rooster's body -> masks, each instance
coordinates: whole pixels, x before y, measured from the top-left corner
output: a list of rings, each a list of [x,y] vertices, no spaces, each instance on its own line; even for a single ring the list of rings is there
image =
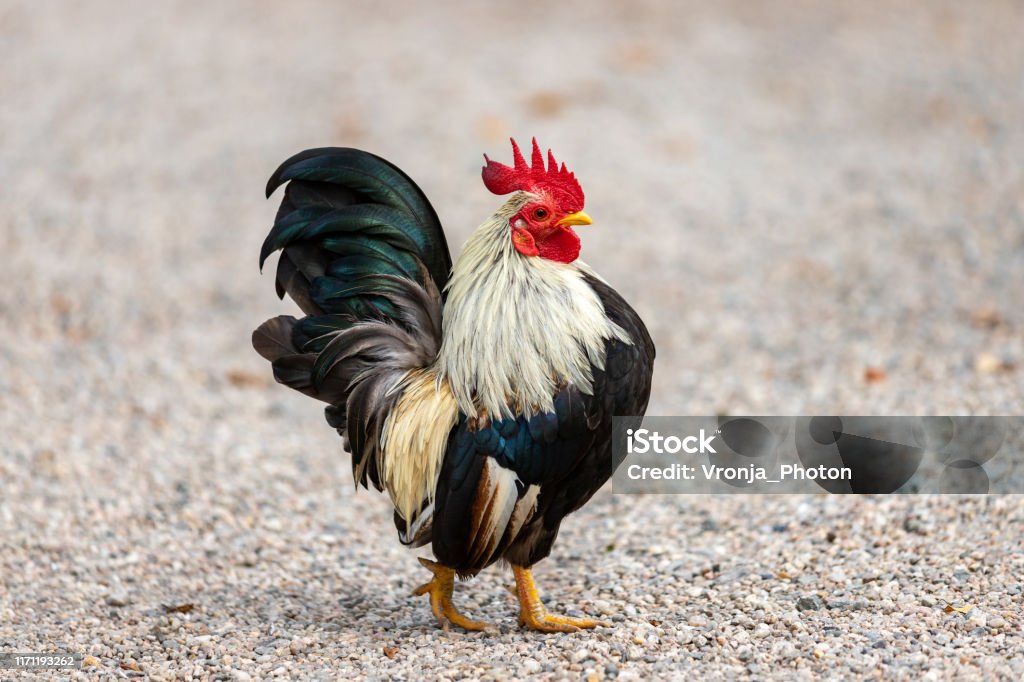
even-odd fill
[[[346,439],[357,483],[389,492],[401,541],[414,547],[430,543],[438,563],[424,561],[435,577],[416,592],[429,595],[437,619],[475,630],[485,625],[460,615],[450,601],[454,574],[470,577],[501,558],[512,564],[522,607],[520,621],[539,630],[569,630],[597,625],[596,621],[549,616],[540,603],[529,568],[549,554],[562,519],[590,499],[612,474],[612,415],[643,415],[649,397],[654,348],[643,322],[620,296],[577,257],[580,243],[570,226],[589,223],[578,182],[550,155],[547,169],[535,141],[532,168],[514,144],[515,167],[489,162],[483,176],[489,190],[512,197],[472,235],[453,268],[438,217],[418,187],[396,167],[364,151],[331,148],[310,150],[287,160],[269,181],[268,193],[290,180],[274,227],[264,245],[261,260],[283,248],[277,272],[278,295],[290,294],[307,317],[280,316],[265,323],[254,333],[254,345],[273,365],[276,380],[328,403],[326,418]]]

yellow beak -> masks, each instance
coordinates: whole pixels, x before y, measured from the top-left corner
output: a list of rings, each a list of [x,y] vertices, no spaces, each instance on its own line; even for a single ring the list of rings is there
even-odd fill
[[[560,226],[567,225],[592,225],[592,220],[589,215],[582,211],[577,212],[573,213],[566,216],[556,224]]]

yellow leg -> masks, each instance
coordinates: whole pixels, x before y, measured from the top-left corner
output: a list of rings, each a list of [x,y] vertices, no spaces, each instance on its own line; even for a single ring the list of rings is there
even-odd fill
[[[424,558],[419,557],[420,564],[432,571],[434,577],[428,582],[414,590],[413,594],[417,596],[429,593],[431,608],[441,627],[447,631],[449,623],[467,630],[479,631],[490,629],[490,625],[484,622],[472,620],[462,615],[453,604],[451,599],[454,587],[455,570]]]
[[[608,622],[585,618],[576,618],[564,616],[556,616],[548,614],[540,598],[530,569],[513,565],[513,571],[516,582],[516,592],[521,608],[519,618],[520,624],[540,632],[572,632],[582,629],[594,628],[600,626],[610,626]]]

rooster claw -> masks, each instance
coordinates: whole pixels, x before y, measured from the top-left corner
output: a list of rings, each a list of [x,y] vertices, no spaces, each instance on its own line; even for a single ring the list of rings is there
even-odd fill
[[[599,627],[612,627],[611,623],[594,619],[552,615],[548,613],[541,600],[530,569],[519,566],[513,566],[513,571],[516,581],[515,593],[519,599],[520,605],[519,624],[539,632],[575,632],[582,629],[589,629]]]
[[[594,619],[552,615],[545,612],[537,615],[530,614],[525,618],[521,615],[519,619],[519,624],[535,631],[542,632],[576,632],[582,629],[590,629],[598,627],[612,627],[610,622]]]
[[[455,570],[424,558],[420,557],[419,562],[433,573],[433,578],[428,582],[416,588],[412,594],[418,596],[429,594],[431,607],[440,627],[447,632],[450,623],[467,630],[472,631],[493,631],[494,627],[485,622],[473,620],[462,615],[454,605],[451,599],[454,587]]]

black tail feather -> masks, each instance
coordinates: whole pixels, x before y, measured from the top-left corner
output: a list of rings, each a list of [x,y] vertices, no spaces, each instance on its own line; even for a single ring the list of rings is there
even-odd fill
[[[296,318],[292,316],[280,316],[269,319],[262,324],[252,333],[252,343],[255,350],[263,357],[272,362],[282,357],[299,353],[292,343],[292,330],[297,322]]]
[[[262,248],[259,263],[276,250],[282,251],[274,280],[279,298],[288,294],[307,316],[301,319],[283,315],[267,321],[253,333],[253,347],[272,364],[275,380],[314,398],[330,403],[325,412],[328,422],[342,433],[351,449],[357,483],[381,485],[377,465],[385,419],[399,397],[395,390],[409,371],[429,365],[440,346],[442,293],[452,265],[443,231],[431,204],[411,179],[389,162],[366,152],[343,148],[310,149],[288,159],[270,178],[266,195],[288,182],[275,223]]]

